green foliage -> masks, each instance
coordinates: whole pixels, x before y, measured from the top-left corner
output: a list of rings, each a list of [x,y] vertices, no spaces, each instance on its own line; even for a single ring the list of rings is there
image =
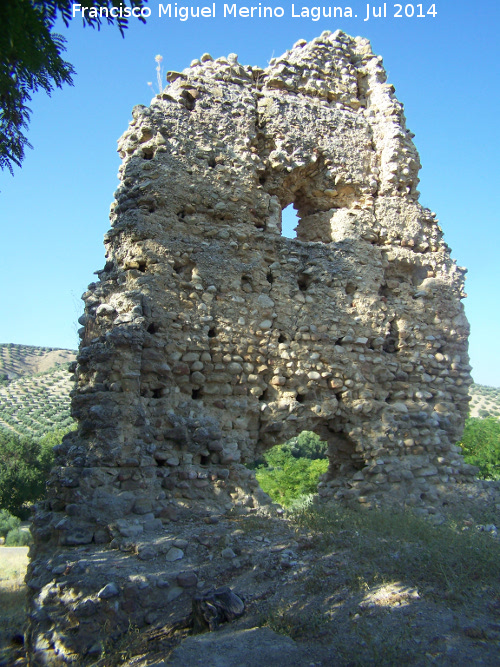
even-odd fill
[[[30,111],[26,104],[31,100],[31,94],[41,88],[50,94],[55,86],[62,87],[63,83],[73,84],[71,75],[75,72],[71,65],[63,60],[60,55],[64,50],[65,40],[59,35],[51,33],[52,24],[45,10],[29,0],[4,0],[0,6],[0,23],[2,27],[0,34],[0,97],[1,103],[0,126],[0,165],[2,169],[6,167],[13,173],[12,164],[20,165],[24,156],[24,149],[31,146],[22,132],[27,129]]]
[[[0,168],[7,168],[13,174],[13,164],[20,166],[24,156],[24,148],[31,147],[23,132],[27,129],[31,111],[27,105],[33,93],[41,89],[50,95],[55,87],[62,88],[63,84],[72,85],[72,76],[75,72],[71,64],[62,60],[61,55],[65,50],[65,39],[52,31],[59,15],[67,26],[72,17],[72,2],[68,0],[3,0],[0,4],[0,96]],[[128,4],[119,0],[80,0],[81,7],[118,7]],[[102,21],[101,16],[91,17],[88,11],[83,17],[84,25],[100,28]],[[122,35],[128,19],[107,17],[107,23],[116,23]],[[145,0],[130,0],[131,7],[142,7]]]
[[[26,530],[22,530],[21,528],[15,528],[8,533],[5,544],[7,546],[29,546],[32,542],[32,538],[30,532]]]
[[[280,445],[274,447],[254,464],[257,478],[262,489],[271,496],[273,500],[287,507],[294,507],[299,503],[307,502],[307,497],[317,492],[317,487],[320,475],[326,472],[328,468],[328,461],[326,457],[327,443],[322,441],[316,433],[309,431],[303,431],[299,435]]]
[[[25,520],[29,515],[29,506],[43,497],[48,474],[53,464],[53,447],[61,442],[63,437],[70,429],[60,429],[47,434],[39,440],[26,437],[20,437],[5,431],[0,431],[0,507]]]
[[[64,435],[76,429],[76,426],[73,422],[69,428],[60,428],[52,431],[44,435],[38,442],[40,449],[39,459],[43,468],[50,470],[53,464],[54,457],[53,448],[61,443]]]
[[[500,423],[495,417],[489,417],[484,419],[470,418],[466,421],[465,427],[462,439],[460,443],[466,462],[479,467],[481,477],[489,479],[500,479]]]
[[[324,440],[323,442],[316,433],[309,431],[302,431],[299,435],[291,439],[282,445],[283,450],[288,450],[295,458],[322,459],[325,458],[328,445]]]
[[[264,456],[267,466],[258,466],[256,473],[257,478],[262,489],[271,496],[273,500],[285,506],[289,506],[301,495],[316,493],[319,476],[327,471],[328,465],[328,460],[324,459],[295,458],[284,444],[275,447]]]
[[[4,508],[23,519],[27,518],[28,512],[26,505],[36,501],[42,496],[45,488],[45,480],[50,467],[43,464],[41,458],[41,448],[38,442],[30,438],[18,436],[0,432],[0,507]]]
[[[21,523],[20,519],[12,514],[8,511],[0,508],[0,537],[6,537],[9,532],[19,527]]]

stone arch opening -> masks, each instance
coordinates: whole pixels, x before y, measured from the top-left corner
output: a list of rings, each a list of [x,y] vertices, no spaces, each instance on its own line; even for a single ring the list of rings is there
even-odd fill
[[[255,471],[257,481],[261,482],[257,468],[270,458],[271,462],[267,467],[275,465],[284,466],[286,461],[280,463],[282,456],[274,454],[284,449],[297,458],[321,459],[328,462],[318,473],[314,488],[310,487],[306,494],[316,494],[320,497],[332,497],[340,488],[345,496],[344,482],[346,478],[354,479],[352,496],[359,496],[367,487],[367,480],[376,469],[371,470],[373,462],[370,456],[366,456],[359,442],[352,434],[360,430],[342,416],[320,419],[311,414],[304,414],[302,419],[296,421],[292,428],[285,418],[283,423],[274,422],[262,428],[259,439],[249,458],[241,460],[249,468]],[[268,493],[268,485],[271,480],[275,488],[280,479],[284,479],[286,484],[290,484],[290,477],[294,470],[301,478],[300,465],[295,470],[292,465],[291,473],[279,471],[274,480],[272,475],[265,474],[266,484],[261,484],[262,490]],[[305,395],[297,394],[296,401],[302,403],[312,400],[306,391]],[[314,448],[303,441],[304,438],[316,441],[316,452],[311,452]],[[306,404],[303,409],[298,408],[305,413],[311,413]],[[275,502],[281,501],[270,494]]]
[[[295,436],[284,442],[278,442],[264,452],[252,463],[247,464],[247,467],[254,471],[261,489],[271,497],[273,501],[285,506],[290,506],[303,501],[305,497],[318,494],[318,485],[327,472],[329,463],[327,453],[329,444],[321,439],[314,431],[302,430]]]

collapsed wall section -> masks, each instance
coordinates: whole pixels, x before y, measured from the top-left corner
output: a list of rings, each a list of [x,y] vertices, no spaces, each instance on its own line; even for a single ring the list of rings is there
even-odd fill
[[[461,303],[464,271],[452,261],[434,214],[418,203],[418,157],[399,102],[367,40],[327,32],[308,44],[302,40],[265,70],[240,65],[235,55],[214,60],[206,54],[182,72],[169,72],[170,86],[147,107],[135,107],[131,124],[119,142],[121,182],[111,209],[111,230],[105,235],[106,265],[86,293],[72,407],[79,431],[64,438],[50,482],[49,498],[35,520],[36,555],[54,548],[98,543],[121,547],[137,524],[159,523],[238,507],[250,510],[268,502],[247,465],[272,446],[310,429],[329,442],[330,469],[319,487],[320,498],[372,505],[382,501],[425,506],[435,502],[442,486],[470,478],[474,469],[464,465],[456,446],[467,410],[470,375],[467,352],[468,326]],[[281,210],[293,202],[299,217],[296,240],[281,237]]]

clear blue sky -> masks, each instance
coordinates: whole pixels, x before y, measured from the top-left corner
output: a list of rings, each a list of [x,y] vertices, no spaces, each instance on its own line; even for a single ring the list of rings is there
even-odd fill
[[[48,95],[37,93],[30,106],[33,112],[28,137],[35,150],[28,150],[22,169],[16,169],[14,179],[8,172],[0,173],[0,221],[2,245],[0,268],[0,342],[75,348],[78,343],[76,321],[82,311],[80,296],[104,264],[103,235],[109,227],[108,212],[117,184],[118,157],[115,142],[127,127],[134,104],[149,104],[152,94],[146,83],[155,80],[155,54],[163,54],[165,70],[189,67],[190,61],[208,51],[213,57],[237,53],[242,64],[266,66],[270,58],[286,51],[299,38],[311,39],[327,28],[370,38],[374,52],[383,56],[389,82],[395,84],[397,97],[404,103],[408,126],[416,135],[414,140],[421,157],[421,203],[436,212],[458,265],[468,266],[466,310],[471,324],[470,352],[475,382],[500,386],[499,318],[500,184],[500,73],[498,49],[499,0],[444,0],[434,3],[438,16],[393,18],[395,4],[387,3],[387,18],[365,20],[367,3],[351,0],[354,18],[312,20],[291,17],[291,3],[285,0],[261,3],[285,8],[284,19],[222,18],[224,3],[216,1],[216,18],[180,20],[158,17],[158,1],[148,1],[152,14],[145,25],[133,21],[123,40],[115,27],[105,25],[100,32],[82,26],[76,18],[68,30],[61,24],[59,31],[68,39],[65,58],[76,67],[75,85]],[[304,0],[295,4],[295,12],[318,4]],[[433,3],[423,2],[424,14]],[[421,6],[414,4],[415,15]]]

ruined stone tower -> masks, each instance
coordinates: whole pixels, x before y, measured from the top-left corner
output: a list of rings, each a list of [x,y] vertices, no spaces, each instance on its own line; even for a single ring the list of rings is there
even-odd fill
[[[264,70],[240,65],[235,55],[213,60],[207,53],[182,72],[169,72],[170,86],[147,107],[135,106],[129,128],[119,142],[121,182],[111,208],[111,229],[106,235],[106,265],[86,292],[72,409],[79,428],[60,445],[46,503],[36,518],[32,588],[39,591],[48,580],[42,565],[52,550],[87,545],[118,545],[152,523],[239,507],[246,512],[268,501],[248,467],[263,451],[308,429],[329,443],[330,468],[318,491],[327,503],[341,500],[373,506],[382,501],[426,506],[436,501],[441,487],[471,475],[456,446],[467,410],[470,373],[467,351],[468,326],[461,303],[464,271],[453,262],[434,215],[418,203],[419,157],[381,63],[367,40],[326,32],[308,44],[303,39]],[[296,239],[281,236],[281,211],[292,202],[299,215]],[[33,626],[46,629],[57,621],[43,617]]]

